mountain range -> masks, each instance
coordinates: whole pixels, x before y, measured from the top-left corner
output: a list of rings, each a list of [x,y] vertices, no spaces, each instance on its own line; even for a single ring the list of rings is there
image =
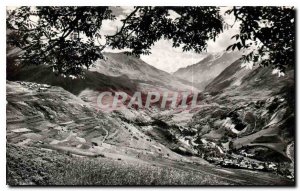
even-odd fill
[[[200,61],[195,64],[188,66],[187,67],[178,69],[177,71],[173,73],[174,75],[175,76],[193,83],[193,85],[199,89],[199,90],[203,90],[212,80],[220,74],[223,70],[241,57],[242,53],[237,51],[233,51],[235,52],[229,52],[211,53],[207,53],[207,56]]]
[[[8,141],[14,144],[30,146],[34,145],[43,148],[66,151],[79,155],[88,156],[97,156],[101,154],[116,158],[136,157],[151,161],[158,157],[162,160],[182,161],[208,165],[208,163],[247,169],[270,168],[267,164],[276,162],[281,164],[288,173],[283,175],[291,176],[293,162],[294,128],[294,70],[287,70],[286,75],[280,78],[272,73],[273,68],[256,66],[251,69],[242,66],[240,59],[242,52],[221,52],[207,55],[207,57],[193,65],[180,69],[173,74],[162,71],[136,57],[127,55],[123,53],[104,53],[105,59],[96,61],[90,70],[85,70],[83,77],[74,79],[56,75],[46,66],[29,66],[14,69],[7,77],[7,127]],[[107,91],[125,91],[130,97],[134,91],[191,91],[200,92],[196,108],[176,110],[176,109],[161,110],[157,107],[138,110],[134,108],[106,113],[98,109],[95,101],[100,92]],[[225,159],[229,161],[240,161],[224,163]]]

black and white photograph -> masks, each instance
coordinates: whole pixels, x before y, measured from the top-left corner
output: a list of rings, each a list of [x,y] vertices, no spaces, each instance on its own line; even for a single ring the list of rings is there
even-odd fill
[[[197,186],[296,186],[296,159],[295,155],[296,137],[296,7],[290,6],[130,6],[23,6],[6,6],[6,85],[6,129],[6,183],[9,187],[24,186]]]

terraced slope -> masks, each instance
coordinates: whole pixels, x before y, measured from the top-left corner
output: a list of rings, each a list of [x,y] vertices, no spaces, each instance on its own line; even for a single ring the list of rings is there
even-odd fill
[[[106,153],[114,153],[145,157],[164,157],[172,159],[181,159],[181,157],[143,133],[134,125],[127,123],[116,117],[112,117],[99,111],[79,98],[59,87],[52,86],[27,82],[13,82],[7,81],[7,142],[18,145],[31,146],[62,150],[84,155],[96,155]]]

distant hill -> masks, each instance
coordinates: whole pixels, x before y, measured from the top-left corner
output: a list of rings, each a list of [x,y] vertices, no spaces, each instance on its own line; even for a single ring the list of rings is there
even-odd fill
[[[133,80],[136,80],[143,83],[150,84],[157,86],[167,87],[167,88],[175,90],[190,90],[195,89],[191,84],[191,83],[183,79],[178,78],[168,73],[158,69],[138,58],[134,56],[127,55],[124,53],[113,53],[105,52],[104,55],[106,57],[105,60],[98,60],[90,70],[92,71],[96,71],[103,74],[107,76],[124,76],[124,75]]]
[[[202,60],[195,64],[182,68],[179,69],[175,72],[172,74],[175,76],[193,83],[195,87],[196,87],[200,90],[203,90],[207,84],[208,84],[217,76],[227,67],[234,62],[240,58],[242,54],[241,52],[222,52],[218,53],[210,53]]]
[[[160,70],[148,64],[136,57],[127,55],[123,53],[104,53],[106,60],[97,60],[89,70],[85,70],[83,78],[74,79],[55,75],[50,68],[44,65],[35,66],[35,65],[28,66],[21,68],[10,70],[7,79],[10,80],[28,81],[53,85],[60,86],[76,95],[80,94],[87,89],[95,91],[112,90],[117,90],[131,92],[138,90],[142,91],[147,90],[155,89],[176,91],[193,90],[198,90],[191,85],[191,83],[177,78],[166,72]],[[12,55],[12,52],[7,55]]]

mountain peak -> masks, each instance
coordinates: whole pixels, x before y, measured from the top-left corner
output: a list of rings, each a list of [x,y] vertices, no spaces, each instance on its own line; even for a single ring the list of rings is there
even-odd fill
[[[231,52],[221,51],[223,52],[212,53],[208,53],[207,56],[198,62],[192,65],[188,66],[187,67],[178,69],[173,75],[191,82],[198,88],[202,91],[209,82],[210,82],[218,75],[227,67],[235,61],[239,59],[243,53],[239,52]]]

